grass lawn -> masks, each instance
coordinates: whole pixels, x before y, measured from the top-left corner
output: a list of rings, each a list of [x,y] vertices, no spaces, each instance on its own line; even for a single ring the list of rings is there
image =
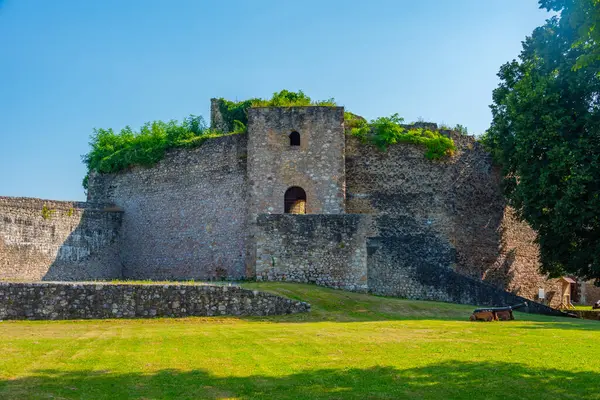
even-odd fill
[[[306,285],[270,283],[248,283],[243,286],[272,292],[311,302],[312,313],[266,318],[197,318],[175,319],[24,322],[8,321],[0,322],[0,399],[401,399],[405,398],[468,399],[600,399],[600,322],[547,317],[516,313],[517,321],[486,323],[468,322],[472,307],[430,302],[409,301],[342,292]]]
[[[600,309],[593,310],[591,305],[589,306],[585,305],[587,306],[579,305],[575,305],[574,308],[574,310],[581,311],[593,311],[600,312]]]

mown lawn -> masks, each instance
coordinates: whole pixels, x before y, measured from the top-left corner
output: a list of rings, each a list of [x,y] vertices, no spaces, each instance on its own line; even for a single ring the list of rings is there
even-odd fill
[[[473,307],[430,302],[409,301],[361,295],[296,284],[245,284],[245,286],[270,291],[310,302],[314,308],[310,314],[265,318],[207,318],[87,321],[27,322],[5,321],[0,324],[0,399],[392,399],[415,398],[457,399],[600,399],[600,322],[544,317],[517,313],[517,322],[469,323],[468,317]]]

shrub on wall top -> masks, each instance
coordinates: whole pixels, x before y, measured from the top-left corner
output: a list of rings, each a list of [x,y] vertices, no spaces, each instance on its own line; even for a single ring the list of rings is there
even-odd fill
[[[179,123],[174,120],[168,122],[156,121],[146,123],[136,132],[128,126],[117,133],[111,129],[94,129],[90,142],[90,151],[81,158],[88,168],[88,173],[83,181],[83,185],[87,190],[89,173],[93,170],[103,173],[112,173],[121,171],[136,165],[151,166],[161,160],[168,149],[175,148],[200,146],[206,139],[245,132],[248,120],[247,112],[250,107],[337,106],[333,98],[321,101],[314,101],[302,91],[295,92],[283,90],[274,94],[270,99],[254,98],[238,102],[218,98],[218,106],[225,126],[221,127],[226,133],[209,128],[202,116],[191,115]],[[382,149],[396,143],[411,143],[426,146],[426,158],[437,159],[453,154],[454,149],[453,141],[436,130],[421,128],[408,128],[402,125],[403,120],[396,113],[390,117],[377,118],[369,123],[362,117],[346,112],[345,117],[346,129],[353,135],[370,142]]]
[[[318,101],[314,101],[300,89],[298,92],[289,91],[284,89],[279,92],[275,92],[270,99],[253,98],[243,101],[236,102],[227,100],[222,98],[218,99],[220,112],[224,123],[228,130],[234,129],[236,120],[246,126],[248,121],[247,112],[248,108],[255,107],[289,107],[312,106],[336,106],[336,101],[332,98],[326,100]]]
[[[451,156],[455,150],[455,146],[453,140],[436,130],[421,128],[408,128],[402,125],[404,120],[397,113],[389,117],[380,117],[373,120],[369,123],[363,118],[350,113],[345,113],[346,128],[352,136],[356,136],[363,142],[369,142],[384,150],[390,145],[398,143],[410,143],[424,146],[426,149],[425,156],[429,159],[440,159],[447,156]]]
[[[190,115],[180,123],[174,120],[168,122],[158,121],[145,123],[137,132],[127,126],[117,133],[110,129],[94,129],[90,142],[91,150],[81,158],[88,168],[88,174],[84,179],[83,185],[86,190],[89,172],[93,170],[104,173],[111,173],[120,171],[135,165],[143,165],[150,166],[161,160],[167,149],[181,147],[196,147],[202,144],[206,139],[224,135],[221,133],[210,130],[201,116]]]

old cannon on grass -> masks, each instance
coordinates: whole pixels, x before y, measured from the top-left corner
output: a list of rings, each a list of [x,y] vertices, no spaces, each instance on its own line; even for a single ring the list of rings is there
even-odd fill
[[[493,321],[502,320],[500,321],[514,320],[513,310],[520,308],[526,307],[528,303],[524,302],[513,306],[481,308],[475,309],[470,317],[471,321]]]

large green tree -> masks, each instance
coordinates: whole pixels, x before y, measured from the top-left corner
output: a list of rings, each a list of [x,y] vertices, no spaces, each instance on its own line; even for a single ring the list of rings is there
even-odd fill
[[[548,10],[561,12],[563,23],[569,24],[571,28],[575,31],[575,40],[572,47],[580,47],[585,49],[578,57],[574,66],[577,69],[591,65],[600,59],[600,0],[539,0],[540,7]]]
[[[553,276],[571,274],[600,281],[600,64],[595,21],[600,19],[599,0],[539,0],[540,7],[560,12],[525,40],[519,58],[502,66],[498,75],[502,81],[493,94],[493,122],[484,139],[504,171],[505,195],[518,214],[537,231],[541,252],[542,271]]]

